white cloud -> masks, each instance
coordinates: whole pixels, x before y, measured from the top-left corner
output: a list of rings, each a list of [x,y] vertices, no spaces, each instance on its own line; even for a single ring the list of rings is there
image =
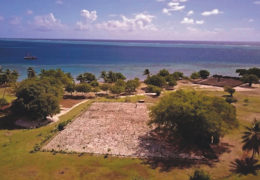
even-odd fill
[[[75,29],[80,30],[89,30],[91,27],[93,22],[97,20],[98,16],[97,17],[97,13],[94,9],[94,11],[89,11],[85,9],[84,9],[80,11],[81,16],[85,19],[82,21],[78,21],[76,24],[77,28]]]
[[[49,31],[63,28],[64,26],[59,19],[56,19],[53,13],[48,13],[50,14],[39,16],[35,16],[34,19],[34,23],[32,23],[36,26],[37,30],[44,31]]]
[[[260,5],[260,1],[254,1],[253,3],[257,5]]]
[[[194,14],[194,12],[195,11],[191,10],[189,12],[188,10],[187,16],[190,16]]]
[[[205,23],[203,20],[196,20],[196,24],[201,25]]]
[[[181,21],[181,24],[194,24],[194,19],[186,17]]]
[[[186,24],[191,25],[195,24],[200,25],[204,24],[204,21],[202,20],[195,20],[191,18],[185,17],[184,18],[181,22],[181,24]]]
[[[3,21],[4,19],[4,17],[2,16],[0,16],[0,21]]]
[[[27,12],[27,15],[32,15],[33,13],[33,11],[31,10],[27,10],[26,14]]]
[[[63,4],[63,0],[56,0],[56,4],[62,5]]]
[[[212,11],[206,11],[202,12],[202,14],[200,15],[204,16],[208,16],[221,14],[224,12],[221,12],[221,11],[217,9],[213,9]]]
[[[10,22],[9,20],[9,24],[13,25],[17,25],[21,23],[22,19],[23,18],[19,17],[15,16],[16,17],[11,17]]]
[[[255,20],[251,18],[252,19],[248,19],[248,22],[251,23],[255,21]]]
[[[171,15],[171,12],[176,11],[180,11],[184,9],[185,9],[186,6],[180,3],[183,3],[187,1],[188,0],[172,0],[168,3],[166,8],[163,8],[162,13],[169,15]]]
[[[81,10],[81,16],[85,18],[86,20],[91,21],[95,21],[96,20],[98,16],[97,17],[97,12],[95,11],[89,11],[85,9]]]
[[[136,31],[141,30],[141,31],[145,30],[152,31],[156,31],[157,29],[153,23],[152,22],[154,18],[154,16],[144,13],[139,13],[141,14],[137,14],[132,18],[128,18],[125,16],[121,16],[121,20],[110,20],[97,25],[98,28],[112,31]]]

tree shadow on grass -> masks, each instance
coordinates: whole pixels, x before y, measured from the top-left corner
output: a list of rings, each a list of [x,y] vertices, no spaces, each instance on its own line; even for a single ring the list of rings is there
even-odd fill
[[[231,164],[231,172],[236,173],[242,175],[246,175],[250,174],[257,175],[257,171],[260,170],[260,164],[258,164],[258,160],[251,158],[247,158],[249,157],[242,159],[237,159],[233,162]]]
[[[140,153],[146,154],[146,158],[143,159],[143,163],[148,165],[154,169],[158,168],[162,171],[169,171],[175,168],[188,168],[193,166],[205,164],[205,165],[214,166],[215,163],[219,161],[219,156],[224,153],[229,153],[232,146],[227,143],[220,143],[217,145],[212,145],[207,148],[201,148],[195,144],[189,143],[185,143],[181,138],[173,137],[169,138],[168,134],[165,134],[165,132],[156,129],[151,131],[147,134],[139,138]]]

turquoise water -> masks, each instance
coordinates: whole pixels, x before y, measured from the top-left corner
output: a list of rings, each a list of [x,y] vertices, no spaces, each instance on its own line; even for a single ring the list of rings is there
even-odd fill
[[[122,72],[129,78],[139,77],[143,80],[142,72],[148,67],[152,73],[156,73],[159,69],[165,68],[171,71],[181,71],[188,75],[195,71],[202,69],[206,69],[210,70],[212,74],[235,75],[236,68],[246,68],[254,66],[260,67],[260,43],[254,43],[242,42],[238,43],[230,42],[217,42],[175,41],[113,41],[91,40],[48,40],[0,39],[0,64],[5,68],[15,69],[21,74],[20,79],[26,78],[26,69],[30,66],[34,67],[38,73],[41,69],[60,68],[67,72],[70,72],[74,76],[84,72],[91,72],[97,75],[104,70],[110,70]],[[39,60],[31,61],[22,59],[28,53],[37,56]]]

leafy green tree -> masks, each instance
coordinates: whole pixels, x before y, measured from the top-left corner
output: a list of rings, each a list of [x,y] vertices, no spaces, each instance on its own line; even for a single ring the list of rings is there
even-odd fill
[[[260,68],[252,67],[254,68],[249,68],[248,70],[246,69],[237,69],[236,72],[237,74],[238,72],[239,76],[243,76],[253,74],[251,75],[256,75],[259,79],[260,77]]]
[[[136,88],[138,88],[140,84],[139,81],[139,79],[135,79],[133,80],[129,80],[126,82],[126,86],[125,91],[129,93],[132,93],[136,91]]]
[[[157,96],[160,96],[162,90],[163,89],[157,86],[149,85],[148,85],[146,89],[146,92],[151,93],[156,93]]]
[[[66,85],[65,90],[66,91],[70,93],[71,93],[71,96],[74,91],[75,93],[75,84],[73,83]]]
[[[94,74],[90,73],[86,73],[78,75],[76,79],[79,81],[81,82],[79,83],[90,83],[97,80],[96,79],[96,78]]]
[[[224,89],[225,92],[229,93],[231,97],[233,97],[233,93],[234,94],[236,90],[232,87],[228,86],[225,86]]]
[[[114,83],[118,81],[119,80],[125,80],[126,78],[122,73],[109,71],[110,72],[103,71],[102,70],[100,78],[101,77],[104,81],[106,83]]]
[[[245,69],[237,69],[236,72],[237,74],[238,72],[239,76],[242,76],[248,73],[249,72]]]
[[[150,70],[149,69],[145,69],[143,75],[147,76],[148,78],[150,75]]]
[[[163,69],[159,71],[158,75],[164,77],[168,76],[169,75],[170,75],[169,71],[165,69]]]
[[[173,76],[175,80],[179,80],[184,77],[183,73],[181,72],[177,72],[179,71],[175,72],[171,75]]]
[[[30,78],[35,78],[36,77],[36,73],[32,67],[29,67],[27,70],[27,77]]]
[[[210,74],[210,72],[206,70],[200,70],[199,73],[201,78],[203,79],[207,79]]]
[[[112,94],[117,94],[118,95],[125,91],[125,86],[114,85],[110,87],[110,90]]]
[[[216,97],[210,97],[194,91],[184,91],[180,90],[169,94],[161,98],[159,102],[151,108],[151,120],[150,124],[155,124],[164,129],[168,131],[173,135],[177,134],[181,137],[187,142],[192,143],[192,142],[203,147],[209,147],[209,145],[212,141],[213,136],[213,142],[216,143],[219,141],[219,137],[223,136],[231,129],[237,126],[238,124],[236,117],[236,110],[234,106],[227,103],[222,98]]]
[[[193,176],[190,176],[190,180],[210,180],[210,176],[202,170],[195,170]]]
[[[252,124],[251,126],[247,127],[246,126],[246,130],[243,134],[242,139],[243,145],[242,149],[245,151],[252,151],[252,158],[254,158],[255,154],[258,154],[259,156],[260,144],[260,121],[255,120]]]
[[[46,119],[46,117],[50,115],[51,116],[59,112],[60,111],[59,102],[61,97],[59,96],[59,92],[57,88],[52,86],[48,81],[39,79],[28,79],[23,81],[22,81],[16,90],[16,95],[17,99],[13,102],[12,106],[12,110],[14,114],[22,116],[26,116],[33,120],[42,120]]]
[[[193,72],[190,77],[192,79],[199,79],[200,77],[200,76],[199,72]]]
[[[10,69],[6,69],[4,72],[1,68],[0,79],[0,85],[5,87],[3,94],[3,95],[2,99],[3,98],[5,97],[6,89],[7,87],[13,85],[11,84],[15,84],[19,76],[18,72],[14,70],[12,72]]]
[[[85,83],[80,83],[82,84],[77,84],[75,88],[75,89],[77,92],[86,93],[91,92],[91,86],[89,84]]]
[[[153,76],[148,77],[145,81],[146,84],[150,85],[159,86],[157,87],[162,87],[166,85],[167,84],[165,78],[161,76],[157,75],[153,75]]]
[[[247,75],[249,74],[247,74],[243,76],[242,79],[244,83],[248,83],[250,88],[251,86],[252,88],[252,84],[254,83],[258,83],[259,81],[259,79],[256,75],[252,74]]]
[[[73,83],[74,81],[70,73],[66,73],[64,72],[60,69],[54,69],[46,70],[42,69],[40,74],[39,75],[40,78],[43,79],[53,79],[51,80],[55,79],[55,83],[53,84],[59,84],[63,86],[64,87],[69,84]]]
[[[99,82],[96,80],[93,81],[89,84],[93,87],[99,87]]]
[[[124,80],[120,79],[117,81],[116,81],[115,85],[118,86],[120,86],[124,88],[126,87],[126,82]]]
[[[106,91],[108,91],[110,89],[111,85],[109,84],[104,84],[106,83],[100,85],[101,90]]]

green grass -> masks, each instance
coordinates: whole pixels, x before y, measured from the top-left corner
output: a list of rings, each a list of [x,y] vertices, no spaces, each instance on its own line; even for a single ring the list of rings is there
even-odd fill
[[[54,131],[59,123],[63,122],[67,122],[72,120],[81,113],[87,109],[94,100],[92,100],[80,105],[61,117],[59,122],[43,127],[37,129],[27,130],[0,130],[0,178],[5,180],[12,179],[26,180],[33,179],[89,179],[93,180],[98,179],[126,179],[131,180],[135,178],[138,179],[155,179],[188,180],[193,171],[200,166],[193,166],[189,168],[172,167],[167,171],[161,171],[161,167],[153,168],[143,160],[139,159],[110,157],[106,158],[102,156],[97,156],[86,154],[81,155],[77,154],[67,154],[38,151],[34,153],[30,153],[34,148],[36,144],[40,144],[59,131]],[[238,118],[241,123],[247,125],[250,121],[245,117],[249,114],[259,113],[258,107],[260,106],[259,96],[242,93],[235,93],[235,97],[239,99],[236,105],[238,109]],[[219,177],[224,176],[228,171],[224,165],[219,163],[211,167],[204,165],[200,167],[209,172],[214,177]],[[143,96],[135,97],[118,99],[117,100],[100,98],[96,101],[116,102],[136,102],[141,99],[147,99]],[[239,176],[235,174],[228,173],[229,178],[223,178],[226,180],[236,179],[243,180],[250,180],[259,179],[260,174],[257,176]],[[242,126],[237,130],[233,130],[228,137],[232,140],[238,140],[244,128]],[[220,92],[212,92],[204,91],[209,95],[214,95],[221,96],[226,93]],[[249,103],[245,108],[243,104],[245,98],[249,98]]]
[[[14,94],[12,93],[10,88],[7,88],[5,93],[5,97],[4,98],[10,103],[16,98]],[[4,89],[6,88],[0,88],[0,98],[2,98],[4,93]]]

